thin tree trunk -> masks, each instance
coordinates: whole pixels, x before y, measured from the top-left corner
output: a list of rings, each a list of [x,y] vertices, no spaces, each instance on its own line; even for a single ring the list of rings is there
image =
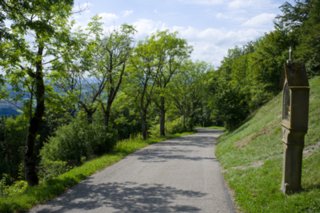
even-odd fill
[[[30,186],[37,185],[39,181],[37,174],[37,168],[36,170],[37,162],[37,158],[36,154],[38,152],[35,148],[37,134],[39,134],[42,123],[45,110],[45,90],[43,76],[42,57],[44,46],[41,42],[39,45],[37,54],[40,58],[36,63],[36,72],[34,76],[35,84],[36,93],[35,91],[36,101],[36,105],[35,112],[30,119],[28,131],[26,144],[25,159],[25,177],[27,181]],[[38,149],[41,147],[37,147]]]
[[[93,116],[94,112],[91,110],[87,111],[86,112],[87,116],[87,120],[88,124],[92,124],[93,122]]]
[[[140,114],[141,118],[141,128],[143,140],[146,140],[148,137],[147,129],[148,131],[147,122],[147,111],[145,110],[141,110]]]
[[[108,100],[107,105],[105,110],[104,111],[104,123],[106,128],[107,128],[109,127],[109,123],[110,119],[111,111],[112,102]]]
[[[165,99],[164,97],[160,97],[160,136],[165,136]]]
[[[186,124],[186,119],[185,115],[181,116],[183,117],[183,125],[184,131],[187,129]]]

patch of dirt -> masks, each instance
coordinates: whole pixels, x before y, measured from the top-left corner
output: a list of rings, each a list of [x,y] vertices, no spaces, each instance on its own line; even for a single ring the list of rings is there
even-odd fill
[[[303,151],[303,155],[305,158],[310,156],[316,151],[320,149],[320,141],[315,144],[305,147]]]
[[[263,166],[264,162],[265,161],[260,160],[262,161],[256,161],[248,165],[242,166],[232,167],[232,169],[241,170],[246,170],[252,168],[257,168]]]
[[[268,134],[276,127],[275,124],[270,124],[272,125],[269,125],[265,127],[259,131],[249,135],[236,142],[235,145],[236,148],[242,148],[249,144],[252,141],[258,137],[262,135]]]

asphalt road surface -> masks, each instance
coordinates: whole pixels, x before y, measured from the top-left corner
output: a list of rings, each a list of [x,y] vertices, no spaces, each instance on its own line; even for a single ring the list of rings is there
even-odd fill
[[[40,212],[44,213],[51,212],[97,212],[106,213],[110,212],[121,213],[151,213],[155,212],[168,213],[173,212],[212,213],[219,212],[224,213],[231,212],[235,212],[232,201],[227,190],[220,170],[220,166],[214,155],[215,140],[222,133],[218,131],[205,129],[199,129],[198,133],[188,136],[169,140],[155,144],[134,153],[117,163],[95,174],[69,190],[61,196],[45,204],[34,207],[30,212]]]

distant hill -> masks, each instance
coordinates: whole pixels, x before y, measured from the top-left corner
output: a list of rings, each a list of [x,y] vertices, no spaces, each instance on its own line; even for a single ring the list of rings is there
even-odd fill
[[[6,117],[15,116],[20,114],[20,110],[14,105],[7,102],[8,101],[0,100],[0,117]]]

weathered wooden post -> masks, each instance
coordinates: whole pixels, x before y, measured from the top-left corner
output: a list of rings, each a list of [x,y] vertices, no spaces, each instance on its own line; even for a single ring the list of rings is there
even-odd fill
[[[292,63],[289,57],[289,59],[285,66],[285,80],[283,90],[283,99],[282,122],[282,140],[284,144],[284,157],[283,170],[282,189],[283,193],[288,194],[301,191],[301,185],[302,157],[304,145],[304,137],[307,132],[308,128],[309,95],[309,87],[308,80],[305,68],[303,64],[296,63]]]

